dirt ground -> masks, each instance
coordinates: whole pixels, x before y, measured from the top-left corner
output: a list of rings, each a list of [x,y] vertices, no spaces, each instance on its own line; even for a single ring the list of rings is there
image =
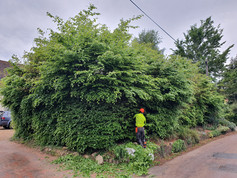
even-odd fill
[[[233,132],[226,135],[217,138],[213,141],[210,142],[205,145],[191,149],[191,151],[185,153],[159,166],[155,166],[149,170],[149,176],[145,177],[169,178],[224,178],[222,177],[229,178],[237,178],[237,132]]]
[[[59,171],[59,165],[54,165],[50,163],[55,157],[40,152],[35,149],[27,147],[21,144],[15,143],[8,140],[13,136],[14,130],[12,129],[8,130],[0,127],[0,177],[3,178],[65,178],[74,177],[69,172],[63,171]]]

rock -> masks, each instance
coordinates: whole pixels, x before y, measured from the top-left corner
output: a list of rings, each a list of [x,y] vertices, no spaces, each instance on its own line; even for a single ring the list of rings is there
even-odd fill
[[[67,147],[62,147],[62,150],[67,150]]]
[[[77,156],[79,156],[79,153],[77,152],[73,152],[72,155]]]
[[[101,155],[97,155],[95,158],[95,159],[97,162],[97,163],[101,165],[102,163],[103,165],[104,160],[103,162],[103,157]]]
[[[152,161],[154,161],[154,154],[153,153],[149,153],[148,156],[150,156]]]
[[[55,154],[55,155],[59,156],[63,156],[66,155],[66,152],[62,150],[54,150]]]
[[[207,135],[207,133],[203,131],[198,132],[202,135]]]
[[[90,155],[93,157],[94,157],[99,153],[95,152],[92,154]]]
[[[135,153],[135,149],[131,148],[126,148],[127,151],[129,155],[135,156],[134,153]]]
[[[46,152],[51,152],[52,150],[52,149],[47,147],[43,150]]]
[[[119,164],[119,161],[117,160],[113,160],[112,163],[117,164]]]
[[[82,156],[87,159],[91,156],[88,155],[84,155]]]

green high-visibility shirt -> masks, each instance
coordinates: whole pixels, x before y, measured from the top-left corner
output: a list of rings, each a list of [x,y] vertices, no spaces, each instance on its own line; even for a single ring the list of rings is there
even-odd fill
[[[146,119],[144,115],[141,113],[137,114],[133,117],[136,119],[136,127],[144,127],[145,123],[146,123]]]

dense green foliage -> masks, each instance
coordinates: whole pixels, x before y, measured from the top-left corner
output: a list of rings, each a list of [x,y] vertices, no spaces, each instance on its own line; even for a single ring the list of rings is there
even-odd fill
[[[218,135],[225,134],[229,129],[229,128],[225,126],[219,126],[218,128],[210,132],[209,135],[210,138],[220,136]]]
[[[228,127],[231,131],[234,131],[236,127],[236,123],[235,125],[236,120],[236,118],[234,122],[234,119],[232,122],[227,119],[230,119],[228,114],[226,117],[226,119],[220,119],[219,122],[220,125]],[[231,111],[230,114],[232,114]]]
[[[200,137],[197,131],[195,130],[184,127],[181,127],[179,130],[178,134],[178,138],[181,138],[179,139],[185,140],[188,145],[195,144],[199,143],[200,139]]]
[[[198,67],[190,61],[178,56],[171,56],[167,58],[151,48],[149,44],[140,44],[135,41],[131,42],[131,36],[128,32],[130,22],[136,19],[123,20],[112,33],[105,25],[97,25],[94,16],[99,14],[94,12],[95,6],[90,6],[88,10],[84,10],[74,17],[64,22],[59,17],[48,14],[58,26],[57,31],[50,30],[48,36],[39,28],[40,36],[35,39],[35,45],[30,52],[25,54],[26,63],[23,65],[11,64],[15,66],[8,71],[9,75],[3,80],[3,86],[1,93],[4,97],[2,101],[4,105],[10,108],[13,112],[15,125],[15,137],[25,139],[33,139],[37,144],[66,146],[70,149],[80,152],[91,151],[99,149],[107,149],[113,145],[128,140],[135,141],[134,124],[133,116],[141,106],[147,110],[147,124],[146,128],[147,134],[165,138],[170,136],[182,125],[193,127],[207,123],[213,123],[223,116],[223,99],[216,91],[215,86],[207,76],[198,73]]]
[[[222,79],[219,83],[218,85],[220,90],[226,97],[226,103],[228,107],[228,111],[227,109],[228,114],[227,119],[237,124],[237,55],[236,57],[231,59],[230,63],[226,66],[226,71],[225,69],[224,74]]]
[[[224,90],[224,94],[227,96],[229,104],[236,103],[237,101],[237,55],[236,57],[231,59],[230,63],[228,64],[224,73],[222,81],[220,82],[222,85]]]
[[[174,54],[183,56],[188,58],[195,62],[199,62],[200,71],[204,74],[206,73],[206,60],[208,65],[208,71],[214,79],[215,78],[220,77],[224,69],[224,65],[228,57],[229,52],[233,45],[229,46],[224,52],[220,53],[220,49],[225,42],[221,42],[223,29],[220,29],[220,25],[214,28],[214,22],[210,17],[205,20],[201,20],[201,24],[198,28],[196,24],[192,26],[190,30],[188,30],[187,34],[184,34],[184,40],[178,40],[176,43],[177,50],[174,50]]]
[[[173,153],[177,153],[182,151],[186,149],[186,148],[184,140],[179,139],[175,141],[172,145],[172,151]]]

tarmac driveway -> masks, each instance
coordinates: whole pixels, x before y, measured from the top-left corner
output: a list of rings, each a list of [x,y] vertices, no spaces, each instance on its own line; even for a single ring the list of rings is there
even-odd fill
[[[216,140],[190,152],[184,154],[173,159],[160,166],[157,166],[150,169],[149,173],[155,177],[162,178],[237,178],[237,136],[236,131],[235,133]]]

